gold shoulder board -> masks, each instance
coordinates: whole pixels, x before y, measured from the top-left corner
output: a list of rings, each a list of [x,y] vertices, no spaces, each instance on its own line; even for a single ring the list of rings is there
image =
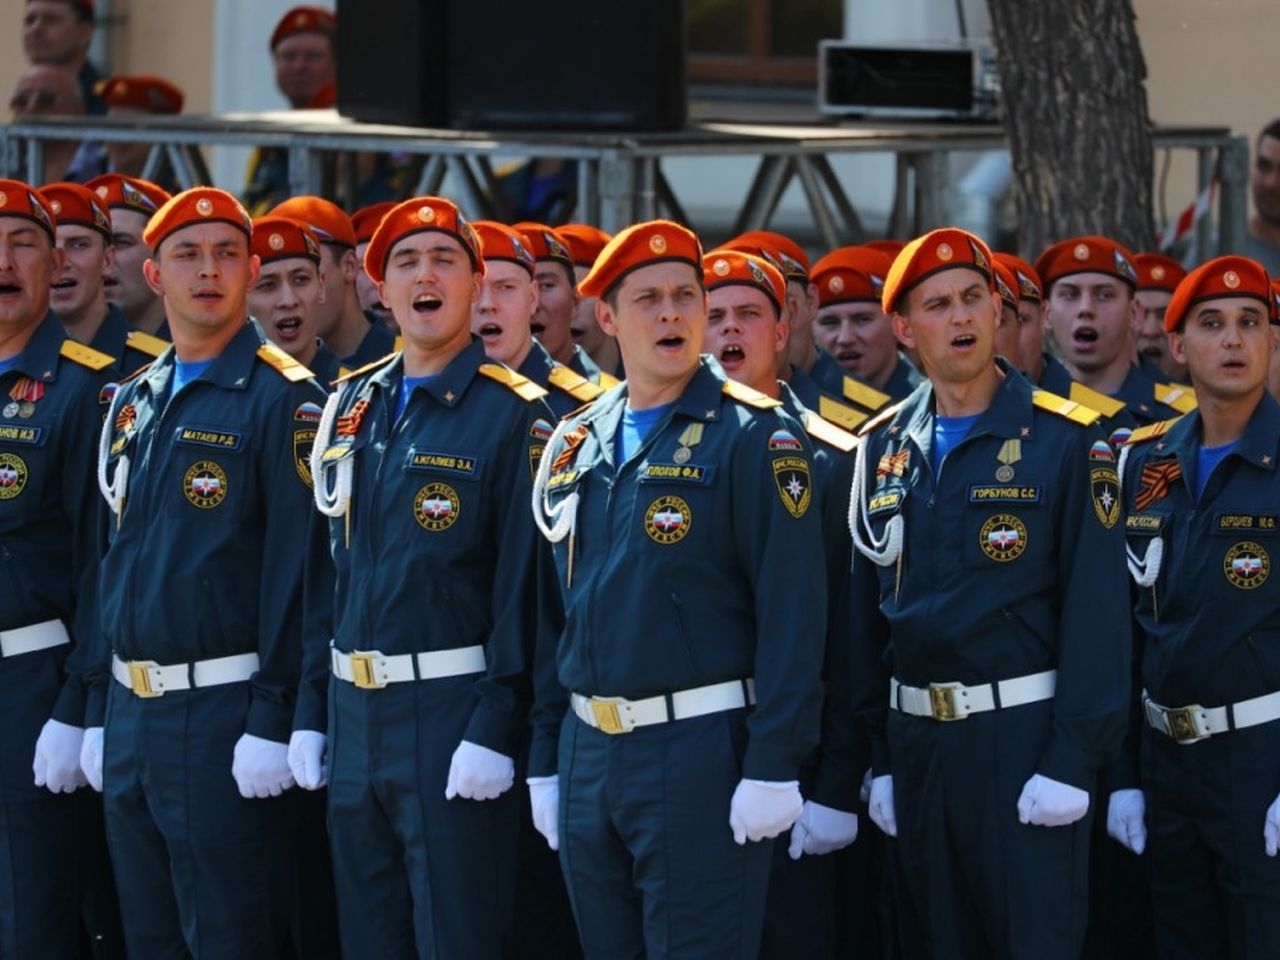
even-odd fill
[[[855,448],[857,441],[855,435],[837,426],[810,410],[805,417],[805,428],[810,436],[827,444],[843,452],[849,452]]]
[[[892,401],[892,397],[852,377],[846,375],[842,379],[842,393],[845,398],[852,401],[872,413],[876,412]]]
[[[138,330],[130,330],[125,341],[127,346],[157,359],[170,345],[167,341],[148,333]]]
[[[1164,384],[1156,383],[1155,388],[1155,397],[1157,401],[1176,410],[1183,415],[1196,409],[1197,403],[1194,391],[1190,387],[1176,383]]]
[[[115,358],[74,340],[66,339],[60,347],[60,354],[70,360],[83,366],[95,371],[101,370],[115,363]]]
[[[599,377],[598,385],[605,390],[611,389],[621,383],[620,379],[606,372],[601,371]]]
[[[905,402],[905,400],[892,405],[861,425],[857,433],[857,437],[866,437],[876,429],[894,418]]]
[[[383,357],[355,369],[349,369],[340,366],[339,371],[339,377],[332,383],[337,384],[356,377],[382,366],[395,357],[397,353],[393,352]]]
[[[556,363],[551,368],[548,378],[549,383],[582,403],[593,401],[603,393],[605,388],[592,382],[579,374],[564,364]]]
[[[870,417],[852,407],[823,395],[819,395],[819,406],[816,411],[820,417],[836,425],[846,431],[854,431]]]
[[[479,373],[506,386],[523,399],[529,401],[537,400],[547,396],[547,391],[537,384],[516,372],[500,364],[484,363],[477,368]]]
[[[734,380],[725,380],[722,392],[741,403],[761,409],[769,409],[781,406],[780,401],[771,398],[764,394]]]
[[[1125,403],[1121,401],[1094,390],[1080,383],[1072,381],[1070,391],[1070,400],[1087,408],[1096,411],[1104,417],[1113,417],[1125,408]]]
[[[1098,421],[1102,415],[1095,407],[1087,406],[1074,399],[1068,399],[1051,392],[1037,389],[1033,394],[1032,400],[1034,406],[1050,412],[1083,426],[1088,426]],[[1122,402],[1119,408],[1124,409]]]
[[[291,382],[299,382],[313,377],[312,372],[274,344],[268,343],[260,346],[257,352],[257,356]]]
[[[1181,417],[1152,423],[1135,429],[1134,429],[1125,442],[1127,446],[1148,441],[1165,434]]]

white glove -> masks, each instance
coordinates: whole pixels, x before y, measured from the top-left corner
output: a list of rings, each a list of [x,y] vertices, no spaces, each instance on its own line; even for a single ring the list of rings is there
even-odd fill
[[[753,842],[775,837],[790,828],[800,816],[804,806],[797,781],[777,782],[744,779],[740,780],[731,799],[729,823],[736,843],[743,846],[748,840]]]
[[[1123,789],[1114,791],[1109,796],[1107,819],[1107,831],[1109,835],[1127,849],[1140,856],[1144,851],[1147,837],[1144,821],[1145,809],[1145,800],[1143,792],[1139,789]]]
[[[891,775],[881,775],[873,778],[870,786],[868,806],[869,816],[882,832],[891,837],[898,837],[894,799],[893,780]]]
[[[454,751],[448,775],[445,796],[447,801],[457,797],[474,800],[487,800],[496,798],[513,786],[515,773],[513,760],[507,756],[485,747],[463,740]]]
[[[527,778],[533,822],[537,830],[546,840],[551,850],[558,851],[559,847],[558,827],[559,823],[559,791],[558,774],[549,776]]]
[[[1264,828],[1264,837],[1266,853],[1270,857],[1275,857],[1280,846],[1280,797],[1279,795],[1268,809],[1266,816]]]
[[[39,787],[46,787],[53,793],[71,793],[88,783],[80,767],[80,755],[84,732],[81,727],[72,726],[50,718],[43,727],[36,742],[33,762],[34,784]]]
[[[870,792],[872,780],[872,770],[869,766],[864,774],[860,788],[859,799],[862,804],[868,804],[870,799]]]
[[[789,855],[793,860],[799,860],[802,855],[824,855],[843,848],[853,843],[857,835],[858,815],[821,805],[813,801],[805,801],[799,818],[792,828]]]
[[[101,725],[85,729],[79,759],[80,767],[91,787],[98,792],[102,792],[103,786],[104,729]]]
[[[310,730],[295,730],[291,735],[287,752],[287,759],[290,770],[297,784],[306,790],[317,790],[326,785],[328,781],[328,768],[326,762],[327,739],[326,734]]]
[[[242,797],[248,799],[278,796],[295,784],[288,761],[288,744],[266,739],[246,733],[236,743],[233,754],[232,774]]]
[[[1089,807],[1089,796],[1087,792],[1078,788],[1035,773],[1026,783],[1017,802],[1017,808],[1020,821],[1024,824],[1053,827],[1072,824],[1085,816]]]

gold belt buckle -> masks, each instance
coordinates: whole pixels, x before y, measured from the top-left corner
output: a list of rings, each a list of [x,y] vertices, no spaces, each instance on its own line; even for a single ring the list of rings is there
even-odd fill
[[[1174,709],[1166,709],[1164,714],[1168,730],[1173,739],[1182,742],[1192,741],[1205,738],[1207,734],[1201,730],[1198,721],[1198,712],[1202,709],[1198,704]]]
[[[150,668],[157,665],[152,661],[129,661],[128,666],[130,681],[130,687],[134,695],[140,698],[152,698],[162,696],[165,691],[152,689],[151,683]]]
[[[964,719],[964,715],[957,712],[955,701],[955,692],[956,684],[930,684],[929,689],[932,718],[938,721],[949,721]]]
[[[592,697],[589,701],[592,712],[597,728],[602,732],[613,735],[629,732],[629,728],[624,725],[618,708],[621,698],[602,698]]]
[[[348,655],[351,666],[353,682],[356,687],[363,689],[383,689],[387,684],[378,680],[374,670],[374,660],[382,655],[372,652],[364,652],[354,651]]]

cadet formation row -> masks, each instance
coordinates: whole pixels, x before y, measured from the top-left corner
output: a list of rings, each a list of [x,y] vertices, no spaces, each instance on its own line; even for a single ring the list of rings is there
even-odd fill
[[[953,227],[901,243],[841,248],[815,261],[779,234],[751,233],[707,253],[686,227],[652,220],[608,237],[591,228],[467,221],[448,199],[424,196],[348,216],[322,198],[297,197],[254,221],[229,193],[201,187],[170,197],[146,182],[109,174],[85,187],[0,181],[0,553],[0,681],[8,707],[0,733],[0,955],[178,957],[835,957],[1251,957],[1280,955],[1280,578],[1270,580],[1279,516],[1280,409],[1268,391],[1278,303],[1265,269],[1245,257],[1222,257],[1190,271],[1095,235],[1066,239],[1028,265]]]

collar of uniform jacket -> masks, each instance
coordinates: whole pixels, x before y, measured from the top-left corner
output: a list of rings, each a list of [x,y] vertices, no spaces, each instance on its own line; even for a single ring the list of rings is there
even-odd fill
[[[484,350],[483,342],[477,337],[473,336],[469,345],[449,362],[441,373],[426,383],[419,385],[416,389],[425,390],[440,404],[450,407],[460,403],[466,391],[477,375],[478,368],[483,364],[489,362]],[[370,379],[370,384],[390,393],[399,387],[403,371],[403,357],[399,356],[391,363],[374,373]]]
[[[1261,401],[1253,412],[1237,447],[1233,454],[1263,470],[1275,471],[1280,453],[1280,404],[1265,390]],[[1197,461],[1198,447],[1202,440],[1202,421],[1198,410],[1194,410],[1180,417],[1166,433],[1151,444],[1154,448],[1153,459],[1163,459],[1175,454],[1183,467],[1183,476],[1194,476],[1193,471]]]
[[[995,362],[1005,376],[989,407],[979,416],[967,438],[989,435],[1009,439],[1031,439],[1033,435],[1033,410],[1032,397],[1035,387],[1002,358],[997,357]],[[933,441],[933,422],[936,416],[932,382],[925,378],[905,401],[892,422],[911,438],[922,453],[929,453]]]
[[[253,322],[247,321],[218,356],[201,379],[207,380],[224,389],[239,390],[247,388],[254,366],[258,349],[266,342],[259,329]],[[154,396],[163,396],[171,377],[176,357],[175,350],[171,346],[154,362],[142,380]]]
[[[717,419],[727,376],[716,360],[709,355],[702,355],[698,368],[680,396],[673,402],[672,416],[682,416],[704,422],[713,421]],[[627,393],[625,389],[601,396],[583,416],[582,422],[595,425],[602,435],[612,436],[625,404]]]
[[[20,355],[13,369],[30,378],[46,384],[56,381],[59,364],[60,349],[67,336],[60,322],[54,313],[50,311],[40,323]]]

